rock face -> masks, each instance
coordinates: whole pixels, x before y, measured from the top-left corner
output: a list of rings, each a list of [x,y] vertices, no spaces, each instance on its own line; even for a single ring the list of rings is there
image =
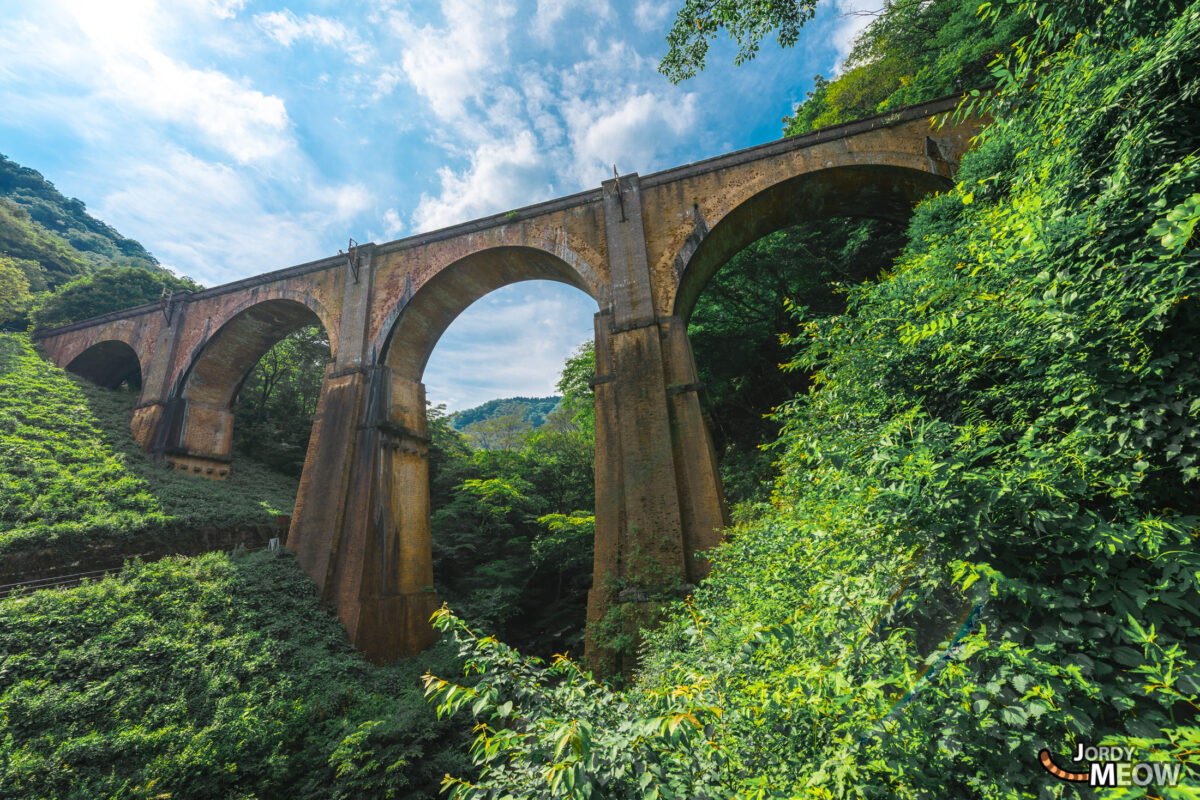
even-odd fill
[[[973,122],[931,129],[932,119],[953,109],[958,99],[949,98],[641,177],[634,173],[604,182],[602,188],[387,244],[367,244],[333,257],[36,334],[49,358],[98,382],[124,379],[138,368],[143,388],[131,422],[135,438],[167,467],[218,481],[229,474],[234,401],[244,376],[275,340],[300,327],[319,323],[329,335],[331,354],[287,542],[359,647],[376,662],[419,651],[434,639],[427,619],[439,604],[432,588],[424,366],[443,331],[468,305],[494,289],[522,280],[547,279],[573,284],[596,299],[596,548],[588,621],[596,622],[618,603],[639,609],[703,578],[706,566],[697,554],[717,544],[727,519],[715,459],[701,410],[686,321],[702,288],[731,255],[765,234],[816,217],[867,216],[904,220],[923,195],[948,187],[958,161],[980,126]],[[589,658],[598,669],[616,668],[609,655],[589,638]]]

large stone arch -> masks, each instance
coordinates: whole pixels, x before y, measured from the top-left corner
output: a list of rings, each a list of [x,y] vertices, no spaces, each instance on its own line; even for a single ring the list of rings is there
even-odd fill
[[[143,370],[139,355],[129,343],[120,339],[105,339],[89,346],[73,358],[66,364],[65,369],[105,388],[114,389],[127,382],[141,389]]]
[[[286,335],[307,326],[320,326],[329,336],[331,332],[318,312],[319,304],[288,298],[265,299],[258,297],[251,301],[241,304],[214,333],[203,338],[178,376],[168,406],[166,423],[162,427],[161,449],[170,468],[200,473],[217,480],[228,476],[232,458],[233,406],[245,379],[264,354]]]
[[[432,351],[447,328],[467,307],[491,292],[508,285],[528,280],[550,280],[574,286],[595,299],[597,290],[593,288],[594,273],[584,274],[560,255],[537,247],[505,245],[482,249],[459,259],[445,267],[427,281],[410,297],[401,298],[390,314],[379,345],[380,359],[396,376],[419,382]]]
[[[299,562],[323,585],[323,597],[335,606],[356,645],[378,661],[418,652],[434,640],[428,619],[439,603],[433,588],[429,487],[428,434],[422,373],[435,345],[450,323],[471,304],[495,289],[522,281],[544,279],[570,284],[595,297],[590,281],[560,255],[529,245],[487,245],[442,267],[413,291],[405,291],[386,318],[389,322],[371,347],[373,363],[360,378],[353,374],[327,377],[328,392],[318,413],[318,430],[301,483],[301,495],[305,498],[333,476],[327,466],[336,462],[337,435],[324,432],[347,430],[346,421],[356,416],[361,422],[354,429],[353,459],[343,508],[304,508],[301,526],[293,526]],[[340,526],[345,538],[333,543],[318,531]],[[300,519],[303,506],[298,500],[296,514]]]
[[[698,219],[673,258],[678,281],[671,312],[686,322],[706,284],[734,254],[763,236],[810,219],[859,216],[903,223],[910,217],[914,206],[925,196],[952,187],[952,182],[944,173],[945,162],[930,163],[930,159],[903,153],[879,153],[871,154],[848,154],[838,162],[830,161],[822,168],[792,175],[716,208],[711,220]],[[941,166],[935,172],[930,166]]]

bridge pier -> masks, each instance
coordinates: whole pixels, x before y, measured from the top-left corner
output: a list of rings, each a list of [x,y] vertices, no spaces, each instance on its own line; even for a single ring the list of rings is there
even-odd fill
[[[638,175],[630,175],[603,184],[606,234],[613,290],[613,305],[595,316],[596,376],[593,381],[596,425],[596,529],[593,582],[588,601],[587,661],[599,672],[627,671],[634,666],[612,646],[617,639],[636,639],[639,628],[652,622],[662,603],[684,596],[708,571],[698,552],[716,545],[728,520],[713,448],[697,397],[698,384],[685,324],[677,317],[657,317],[652,297],[653,281],[648,264]]]
[[[428,476],[428,441],[423,384],[399,377],[386,367],[358,368],[338,375],[333,364],[327,370],[288,539],[301,565],[321,588],[322,601],[335,608],[352,642],[372,661],[382,663],[422,651],[436,639],[428,620],[439,604],[433,585]]]

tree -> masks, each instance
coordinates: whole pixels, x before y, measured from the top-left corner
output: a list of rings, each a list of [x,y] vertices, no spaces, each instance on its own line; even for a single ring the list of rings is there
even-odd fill
[[[476,449],[497,450],[519,450],[533,429],[532,425],[525,417],[525,409],[518,405],[513,404],[501,408],[501,413],[468,425],[464,431],[471,445]]]
[[[756,57],[762,37],[776,30],[780,46],[787,47],[796,43],[801,27],[814,16],[818,0],[685,0],[667,37],[669,51],[660,63],[658,70],[674,84],[690,78],[704,68],[710,42],[723,28],[739,47],[734,63],[739,65]]]
[[[235,405],[234,448],[286,474],[299,476],[302,470],[311,431],[311,419],[316,410],[326,364],[330,358],[328,336],[320,325],[300,329],[282,338],[264,354],[243,381]]]
[[[32,317],[36,327],[53,327],[115,311],[159,301],[164,292],[196,291],[202,287],[187,277],[177,278],[165,272],[153,272],[133,267],[108,267],[90,276],[71,281],[50,294],[42,296],[33,306]]]
[[[24,273],[13,258],[0,257],[0,324],[6,323],[23,313],[27,308],[31,298],[29,291],[29,283]]]

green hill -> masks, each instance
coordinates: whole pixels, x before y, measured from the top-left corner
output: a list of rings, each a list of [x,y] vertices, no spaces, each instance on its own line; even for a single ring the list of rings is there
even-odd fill
[[[9,219],[0,230],[0,253],[18,254],[9,248],[22,238],[40,240],[49,260],[42,265],[46,272],[46,284],[52,288],[64,281],[55,251],[65,246],[74,251],[81,266],[72,276],[87,273],[104,266],[134,266],[153,271],[163,271],[158,262],[139,242],[122,236],[110,226],[87,213],[84,203],[78,199],[65,197],[37,171],[20,165],[0,155],[0,196],[9,202],[4,204],[4,216],[17,217],[20,222],[15,226]],[[33,231],[12,231],[13,227],[29,228]],[[28,255],[21,258],[32,258],[42,263],[41,259]]]
[[[453,429],[463,432],[471,425],[515,412],[519,412],[523,421],[527,422],[534,430],[544,423],[546,416],[558,406],[562,398],[554,396],[541,398],[517,397],[490,400],[475,407],[446,415]]]

